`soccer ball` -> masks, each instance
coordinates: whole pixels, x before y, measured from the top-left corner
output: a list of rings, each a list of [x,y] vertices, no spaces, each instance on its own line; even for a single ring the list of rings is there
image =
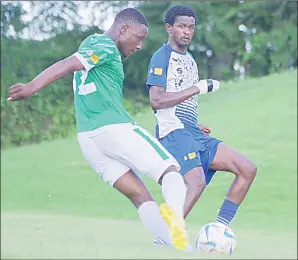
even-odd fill
[[[203,226],[200,230],[196,239],[196,249],[201,252],[215,253],[224,254],[231,254],[235,250],[236,244],[236,238],[231,228],[221,223],[213,222]]]

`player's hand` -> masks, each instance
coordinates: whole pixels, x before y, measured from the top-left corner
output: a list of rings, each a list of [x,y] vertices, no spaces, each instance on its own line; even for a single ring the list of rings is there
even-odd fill
[[[219,81],[210,79],[206,79],[208,80],[200,80],[196,85],[196,86],[199,90],[200,91],[199,94],[205,94],[209,92],[213,92],[219,89],[219,85],[220,85]]]
[[[7,100],[10,101],[18,101],[26,99],[30,97],[35,93],[34,88],[29,84],[31,83],[25,84],[22,83],[18,83],[13,85],[9,88],[9,96]]]
[[[211,127],[202,125],[200,124],[198,124],[199,129],[205,134],[208,135],[211,133],[212,129]]]

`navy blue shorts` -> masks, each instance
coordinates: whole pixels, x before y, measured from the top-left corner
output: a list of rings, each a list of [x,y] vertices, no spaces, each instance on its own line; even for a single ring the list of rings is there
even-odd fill
[[[216,171],[208,169],[210,166],[216,154],[218,145],[221,141],[217,139],[204,134],[198,127],[187,127],[187,128],[175,130],[163,138],[159,139],[160,143],[171,153],[181,166],[180,172],[182,176],[192,169],[198,166],[202,166],[205,174],[206,183],[208,185]]]

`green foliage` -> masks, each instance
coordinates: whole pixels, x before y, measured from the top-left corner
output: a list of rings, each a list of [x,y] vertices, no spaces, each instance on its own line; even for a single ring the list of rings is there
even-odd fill
[[[14,30],[15,33],[18,33],[27,26],[22,19],[22,15],[26,14],[25,13],[20,3],[18,2],[9,2],[5,4],[4,5],[1,1],[1,39],[4,37],[11,37],[11,35],[9,35],[9,30]]]
[[[36,12],[29,24],[30,29],[36,32],[41,32],[46,35],[53,36],[60,34],[65,33],[70,30],[81,28],[80,21],[82,18],[78,13],[78,4],[73,1],[31,1],[30,8]]]
[[[28,100],[21,102],[7,102],[8,92],[9,86],[17,82],[27,82],[31,80],[40,72],[55,62],[68,56],[75,52],[79,44],[91,31],[83,33],[81,32],[75,33],[69,32],[65,35],[60,35],[53,39],[41,42],[29,40],[21,40],[3,39],[1,44],[2,49],[7,50],[1,54],[1,123],[1,147],[5,147],[9,145],[21,145],[27,143],[38,142],[66,136],[75,132],[75,118],[73,106],[73,92],[71,83],[72,79],[70,75],[52,84]]]
[[[41,43],[32,41],[22,40],[17,41],[11,40],[2,40],[2,47],[10,51],[4,52],[1,57],[2,70],[1,85],[1,146],[4,147],[9,144],[16,145],[21,145],[25,143],[38,142],[59,137],[64,137],[74,130],[74,113],[71,105],[72,101],[71,93],[72,89],[69,83],[71,79],[67,77],[55,83],[28,100],[13,103],[5,101],[8,96],[8,87],[17,82],[28,82],[44,69],[48,66],[67,54],[67,51],[62,54],[57,50],[53,56],[53,42],[49,41]],[[40,59],[35,59],[37,55]]]
[[[247,30],[244,34],[244,48],[238,50],[237,57],[245,68],[247,74],[251,76],[256,77],[267,75],[273,72],[293,67],[293,65],[297,58],[297,2],[291,1],[273,1],[271,2],[246,2],[241,5],[237,13],[229,17],[232,21],[246,26]],[[251,47],[249,50],[245,47],[248,43]]]

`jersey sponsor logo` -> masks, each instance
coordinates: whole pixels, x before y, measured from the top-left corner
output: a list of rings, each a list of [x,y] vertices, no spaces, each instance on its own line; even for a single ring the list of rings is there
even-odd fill
[[[177,68],[177,72],[178,74],[182,74],[183,72],[182,68],[178,67],[180,68]]]
[[[163,68],[154,68],[154,74],[157,75],[162,75],[163,70],[161,69]]]
[[[95,54],[93,54],[90,58],[93,63],[96,64],[99,62],[100,58]]]

